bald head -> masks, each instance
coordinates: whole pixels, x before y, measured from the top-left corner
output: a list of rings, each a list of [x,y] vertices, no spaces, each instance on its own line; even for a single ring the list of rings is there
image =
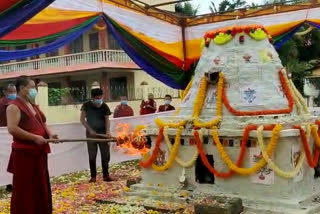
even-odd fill
[[[7,85],[6,92],[8,94],[13,93],[17,93],[16,86],[13,84],[11,83]]]

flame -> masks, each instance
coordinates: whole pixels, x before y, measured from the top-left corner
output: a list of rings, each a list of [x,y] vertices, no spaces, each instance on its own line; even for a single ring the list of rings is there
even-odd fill
[[[117,145],[124,149],[126,155],[133,155],[144,154],[148,152],[150,150],[146,147],[147,141],[146,137],[139,131],[136,131],[130,132],[131,128],[129,124],[124,123],[120,123],[116,125],[116,130]]]

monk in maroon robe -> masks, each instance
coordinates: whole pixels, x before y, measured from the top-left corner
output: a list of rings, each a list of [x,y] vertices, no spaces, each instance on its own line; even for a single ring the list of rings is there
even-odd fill
[[[148,96],[148,100],[146,101],[143,100],[141,103],[140,108],[140,115],[144,115],[151,114],[155,113],[157,109],[156,106],[156,102],[154,101],[154,97],[152,93],[149,93]]]
[[[116,118],[123,117],[127,117],[134,116],[134,114],[133,109],[129,106],[127,102],[127,98],[126,96],[122,96],[121,99],[121,104],[117,106],[116,107],[114,111],[113,117]]]
[[[4,97],[0,99],[0,127],[6,127],[7,125],[6,113],[6,109],[9,104],[9,102],[15,99],[16,99],[16,88],[14,84],[10,83],[6,88],[6,90],[4,92],[5,96]]]
[[[45,139],[53,138],[57,139],[57,135],[51,135],[45,123],[46,119],[44,115],[37,106],[33,104],[37,93],[34,81],[27,76],[18,77],[16,86],[18,93],[17,99],[11,102],[7,109],[7,125],[9,133],[13,136],[12,150],[8,166],[8,172],[13,173],[13,187],[11,201],[11,214],[52,214],[52,201],[50,184],[48,171],[47,154],[50,153],[50,148]]]
[[[164,105],[160,105],[158,111],[158,112],[162,112],[175,110],[175,107],[171,105],[172,99],[171,95],[166,95],[165,98],[165,103]]]

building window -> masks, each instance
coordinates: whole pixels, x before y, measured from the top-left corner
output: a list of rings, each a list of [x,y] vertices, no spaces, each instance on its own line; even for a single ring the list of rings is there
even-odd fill
[[[50,52],[46,53],[46,57],[54,57],[59,55],[59,49],[55,49],[57,50],[54,50]],[[49,41],[46,41],[45,44],[47,45],[55,41],[53,40]]]
[[[82,35],[70,43],[70,47],[71,53],[79,53],[83,52],[83,37]]]
[[[87,97],[87,93],[86,82],[85,80],[80,80],[78,81],[71,81],[70,84],[70,95],[73,99],[73,103],[82,103],[82,102],[86,101]]]
[[[23,50],[27,49],[27,45],[19,45],[21,46],[16,46],[16,50]],[[27,58],[22,58],[20,59],[15,60],[18,62],[27,60]]]
[[[90,49],[91,51],[98,50],[99,48],[99,33],[97,32],[93,33],[92,32],[89,36],[89,43]]]
[[[110,88],[110,96],[111,100],[117,100],[121,97],[119,96],[127,96],[127,77],[118,77],[116,78],[110,78],[109,84]]]
[[[121,47],[114,37],[108,29],[107,28],[108,42],[108,48],[112,50],[119,50],[123,49]]]

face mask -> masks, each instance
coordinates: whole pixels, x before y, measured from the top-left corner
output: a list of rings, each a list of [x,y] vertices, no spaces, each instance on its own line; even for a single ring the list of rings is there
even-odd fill
[[[122,100],[121,103],[123,105],[127,105],[127,100]]]
[[[168,105],[170,105],[171,101],[169,100],[165,100],[165,104]]]
[[[15,100],[17,96],[16,94],[10,94],[6,97],[8,97],[8,99],[13,100]]]
[[[35,88],[31,88],[30,90],[29,88],[28,97],[34,100],[36,97],[38,92],[37,91]]]
[[[97,105],[101,105],[103,103],[103,99],[99,99],[97,100],[92,100],[93,103]]]

